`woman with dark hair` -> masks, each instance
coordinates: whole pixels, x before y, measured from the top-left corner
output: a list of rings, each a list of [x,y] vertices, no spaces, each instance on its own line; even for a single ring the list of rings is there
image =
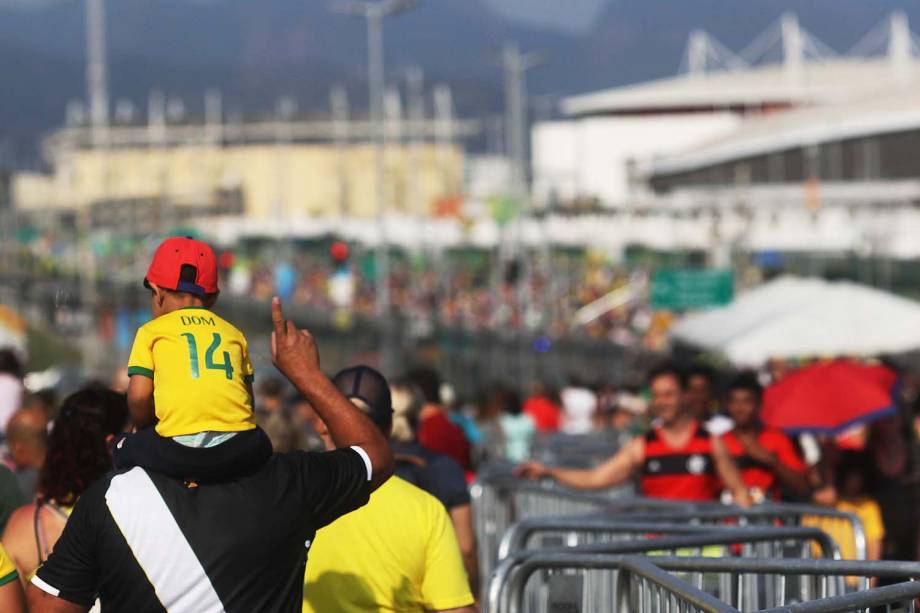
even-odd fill
[[[113,468],[109,444],[116,435],[124,430],[129,415],[125,395],[100,387],[94,386],[84,388],[65,399],[48,439],[46,459],[39,476],[36,499],[13,513],[2,536],[2,543],[13,559],[23,580],[27,581],[48,556],[62,532],[75,502],[89,486]]]

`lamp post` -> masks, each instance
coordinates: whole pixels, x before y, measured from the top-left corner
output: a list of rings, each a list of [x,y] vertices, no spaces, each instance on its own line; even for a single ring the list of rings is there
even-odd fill
[[[384,96],[384,61],[383,22],[386,17],[409,11],[419,5],[419,0],[352,0],[335,3],[332,7],[333,12],[364,18],[367,23],[368,72],[370,115],[375,151],[375,212],[378,228],[379,242],[375,254],[376,297],[375,304],[376,314],[383,327],[381,354],[382,367],[386,371],[391,364],[391,342],[392,331],[388,282],[389,268],[389,255],[387,246],[385,189],[384,134],[383,100]]]

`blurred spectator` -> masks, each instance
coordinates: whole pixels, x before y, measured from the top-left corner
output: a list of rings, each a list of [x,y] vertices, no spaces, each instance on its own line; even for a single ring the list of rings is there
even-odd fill
[[[4,465],[0,464],[0,533],[1,533],[13,512],[19,507],[25,504],[29,501],[23,494],[19,486],[18,480],[9,468]]]
[[[22,381],[23,375],[23,369],[19,359],[11,349],[0,349],[0,433],[6,433],[7,424],[11,417],[20,407],[24,390]]]
[[[323,451],[326,447],[323,440],[324,430],[322,434],[315,429],[318,417],[309,401],[299,393],[295,393],[289,400],[289,411],[297,436],[297,448],[302,451]]]
[[[470,470],[471,466],[470,444],[459,426],[451,422],[445,408],[441,403],[440,391],[441,385],[440,376],[432,368],[418,367],[408,372],[407,377],[421,392],[425,402],[419,415],[419,423],[417,435],[419,443],[430,450],[447,454],[455,460],[465,470]]]
[[[698,364],[690,367],[687,372],[687,381],[686,402],[694,418],[701,422],[705,422],[713,415],[718,412],[718,402],[715,397],[715,371],[707,366]]]
[[[472,446],[480,444],[482,440],[482,435],[474,418],[475,411],[466,412],[461,409],[457,402],[456,393],[452,385],[446,382],[442,382],[440,386],[440,398],[443,405],[451,422],[455,424],[461,428],[468,443]]]
[[[42,410],[29,408],[17,411],[9,420],[7,431],[7,454],[4,459],[6,466],[12,470],[17,479],[21,492],[30,500],[34,497],[40,469],[45,461],[48,435],[47,430],[48,422],[45,414]]]
[[[456,534],[472,589],[475,594],[478,590],[478,562],[476,538],[472,521],[471,499],[462,468],[448,455],[431,451],[418,444],[416,433],[420,413],[424,405],[424,396],[408,379],[396,380],[391,386],[393,413],[391,444],[396,462],[395,475],[423,489],[439,499],[448,511]]]
[[[559,430],[561,418],[559,405],[554,400],[547,386],[539,381],[533,384],[530,396],[524,402],[523,411],[532,418],[538,433],[551,433]]]
[[[878,503],[868,495],[870,459],[863,453],[846,451],[841,453],[836,469],[836,486],[838,494],[836,509],[843,512],[854,513],[861,519],[865,532],[867,548],[867,559],[872,560],[881,559],[881,546],[885,531]],[[852,540],[832,535],[841,546],[841,554],[844,559],[853,559],[854,553],[849,544]]]
[[[503,388],[500,393],[502,413],[499,418],[504,445],[505,457],[515,463],[520,463],[529,458],[531,443],[537,428],[529,414],[523,413],[519,395],[516,391],[508,388]]]
[[[124,430],[128,417],[128,410],[125,396],[107,389],[93,387],[80,390],[65,399],[49,436],[47,458],[39,475],[36,501],[19,508],[12,515],[2,537],[2,543],[13,559],[24,581],[28,581],[40,564],[44,562],[62,532],[75,502],[88,487],[112,468],[109,445],[113,438]]]
[[[284,383],[279,379],[272,376],[262,381],[259,387],[255,412],[257,425],[265,431],[271,441],[274,451],[278,453],[285,453],[297,450],[299,446],[298,434],[296,425],[284,403]]]
[[[782,431],[764,426],[760,420],[760,414],[763,390],[753,372],[743,372],[736,376],[728,386],[726,406],[735,428],[723,436],[722,440],[741,472],[742,478],[753,499],[758,502],[767,499],[779,499],[782,489],[800,498],[808,497],[810,490],[806,475],[807,468],[791,441]]]
[[[597,409],[597,395],[577,378],[573,377],[567,387],[563,389],[560,395],[563,411],[562,431],[567,434],[586,434],[592,430],[594,413]]]
[[[57,394],[53,389],[45,389],[35,392],[29,393],[24,396],[22,407],[26,409],[38,411],[44,418],[47,424],[51,424],[56,416]]]

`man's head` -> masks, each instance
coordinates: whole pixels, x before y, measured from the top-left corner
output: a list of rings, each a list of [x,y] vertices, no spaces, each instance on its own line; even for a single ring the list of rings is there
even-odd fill
[[[41,413],[44,417],[46,423],[51,422],[55,415],[55,410],[57,403],[57,397],[55,391],[49,388],[26,394],[23,400],[22,408],[35,410]]]
[[[708,418],[714,401],[715,371],[710,367],[703,365],[696,365],[687,370],[686,381],[686,399],[688,407],[696,419],[703,420]]]
[[[673,364],[664,364],[652,370],[648,377],[648,384],[651,395],[651,408],[653,416],[659,419],[666,425],[673,423],[682,415],[684,408],[684,393],[686,384],[683,372]]]
[[[422,366],[413,369],[408,372],[406,376],[421,392],[424,398],[426,404],[441,404],[441,377],[435,370],[429,367]]]
[[[187,237],[172,237],[165,240],[156,250],[144,280],[144,286],[151,290],[151,308],[156,317],[184,307],[195,306],[210,308],[215,303],[219,292],[216,258],[210,246],[203,242]]]
[[[6,433],[9,452],[15,464],[21,468],[29,467],[34,468],[40,468],[44,462],[47,445],[47,422],[44,412],[33,408],[18,410],[9,420]]]
[[[374,369],[364,365],[360,365],[342,370],[333,377],[332,381],[336,388],[358,408],[365,413],[387,438],[391,435],[393,417],[393,408],[391,392],[387,381],[383,375]]]
[[[259,410],[270,412],[275,412],[279,411],[283,408],[284,400],[283,396],[285,387],[283,382],[278,377],[268,377],[260,381],[258,390],[259,394]]]
[[[756,424],[759,417],[763,391],[756,374],[748,370],[737,375],[729,384],[726,395],[726,408],[729,415],[735,423],[736,427],[744,429]]]

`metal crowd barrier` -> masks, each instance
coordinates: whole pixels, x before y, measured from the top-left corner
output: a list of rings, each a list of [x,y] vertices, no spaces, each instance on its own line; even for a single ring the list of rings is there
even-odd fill
[[[481,575],[485,578],[493,567],[502,535],[514,522],[523,518],[566,515],[581,515],[600,512],[609,513],[627,513],[690,512],[700,507],[695,504],[628,496],[632,488],[618,488],[600,493],[581,492],[561,487],[550,482],[539,483],[517,479],[506,473],[483,476],[472,485],[471,492],[474,525],[478,544]]]
[[[900,562],[861,562],[830,560],[671,558],[577,553],[539,552],[522,561],[511,575],[507,576],[503,591],[490,589],[487,613],[516,613],[616,611],[620,613],[675,613],[696,612],[719,613],[833,613],[854,611],[916,612],[915,600],[920,596],[920,564]],[[769,593],[763,586],[746,579],[752,575],[773,577],[774,583],[785,585],[790,577],[812,577],[824,585],[824,591],[806,592],[782,588]],[[883,577],[903,580],[897,584],[847,593],[833,591],[843,583],[843,577],[854,574],[869,577]],[[584,575],[593,571],[613,576],[613,589],[590,600]],[[542,600],[524,600],[524,589],[530,578],[539,571],[555,579],[542,594]],[[718,573],[719,593],[708,592],[705,580],[713,574]],[[695,584],[675,575],[673,571],[699,577]],[[721,580],[723,576],[731,577],[731,581]]]
[[[741,611],[758,611],[822,600],[837,599],[870,591],[870,578],[892,579],[911,582],[920,577],[920,562],[879,562],[815,559],[701,558],[658,557],[651,560],[655,565],[674,574]],[[851,598],[840,602],[853,602]]]
[[[759,541],[754,545],[747,545],[739,551],[745,555],[755,555],[759,557],[784,557],[791,553],[800,553],[802,557],[813,557],[812,552],[821,557],[839,558],[838,548],[831,538],[818,528],[804,527],[757,527],[735,526],[723,524],[661,523],[650,521],[648,516],[631,516],[592,515],[588,516],[570,516],[526,519],[515,523],[505,533],[499,546],[498,559],[503,559],[516,552],[532,549],[542,549],[558,547],[571,547],[681,535],[723,533],[730,535],[749,535],[776,534],[776,542]],[[789,544],[789,538],[809,541],[810,550],[794,551]],[[715,547],[720,551],[725,548]]]
[[[720,546],[728,548],[740,546],[742,555],[770,555],[785,554],[789,549],[801,552],[808,557],[814,545],[827,557],[835,557],[836,545],[824,532],[815,528],[792,527],[788,528],[737,528],[722,528],[689,535],[648,537],[648,532],[634,540],[538,550],[527,550],[512,552],[500,562],[491,576],[486,594],[488,611],[525,610],[539,612],[553,610],[543,605],[554,603],[547,594],[571,594],[566,599],[579,598],[588,602],[587,611],[602,611],[608,608],[614,595],[616,576],[609,573],[584,573],[580,575],[543,574],[536,582],[521,581],[522,569],[530,568],[530,559],[541,559],[550,553],[589,557],[600,554],[637,554],[673,555],[679,553],[697,557],[702,556],[705,549]],[[662,524],[649,524],[654,527],[663,528]],[[511,608],[511,601],[517,602],[516,608]],[[522,608],[525,601],[529,604],[526,609]]]
[[[832,534],[840,541],[840,533],[847,535],[848,543],[839,542],[841,549],[852,551],[852,559],[865,560],[867,556],[867,548],[864,527],[858,516],[852,513],[842,512],[831,508],[802,504],[778,503],[766,503],[746,509],[730,506],[700,508],[691,512],[675,512],[664,511],[642,516],[643,521],[659,521],[669,523],[717,524],[734,523],[738,525],[761,525],[804,526],[817,527]]]

